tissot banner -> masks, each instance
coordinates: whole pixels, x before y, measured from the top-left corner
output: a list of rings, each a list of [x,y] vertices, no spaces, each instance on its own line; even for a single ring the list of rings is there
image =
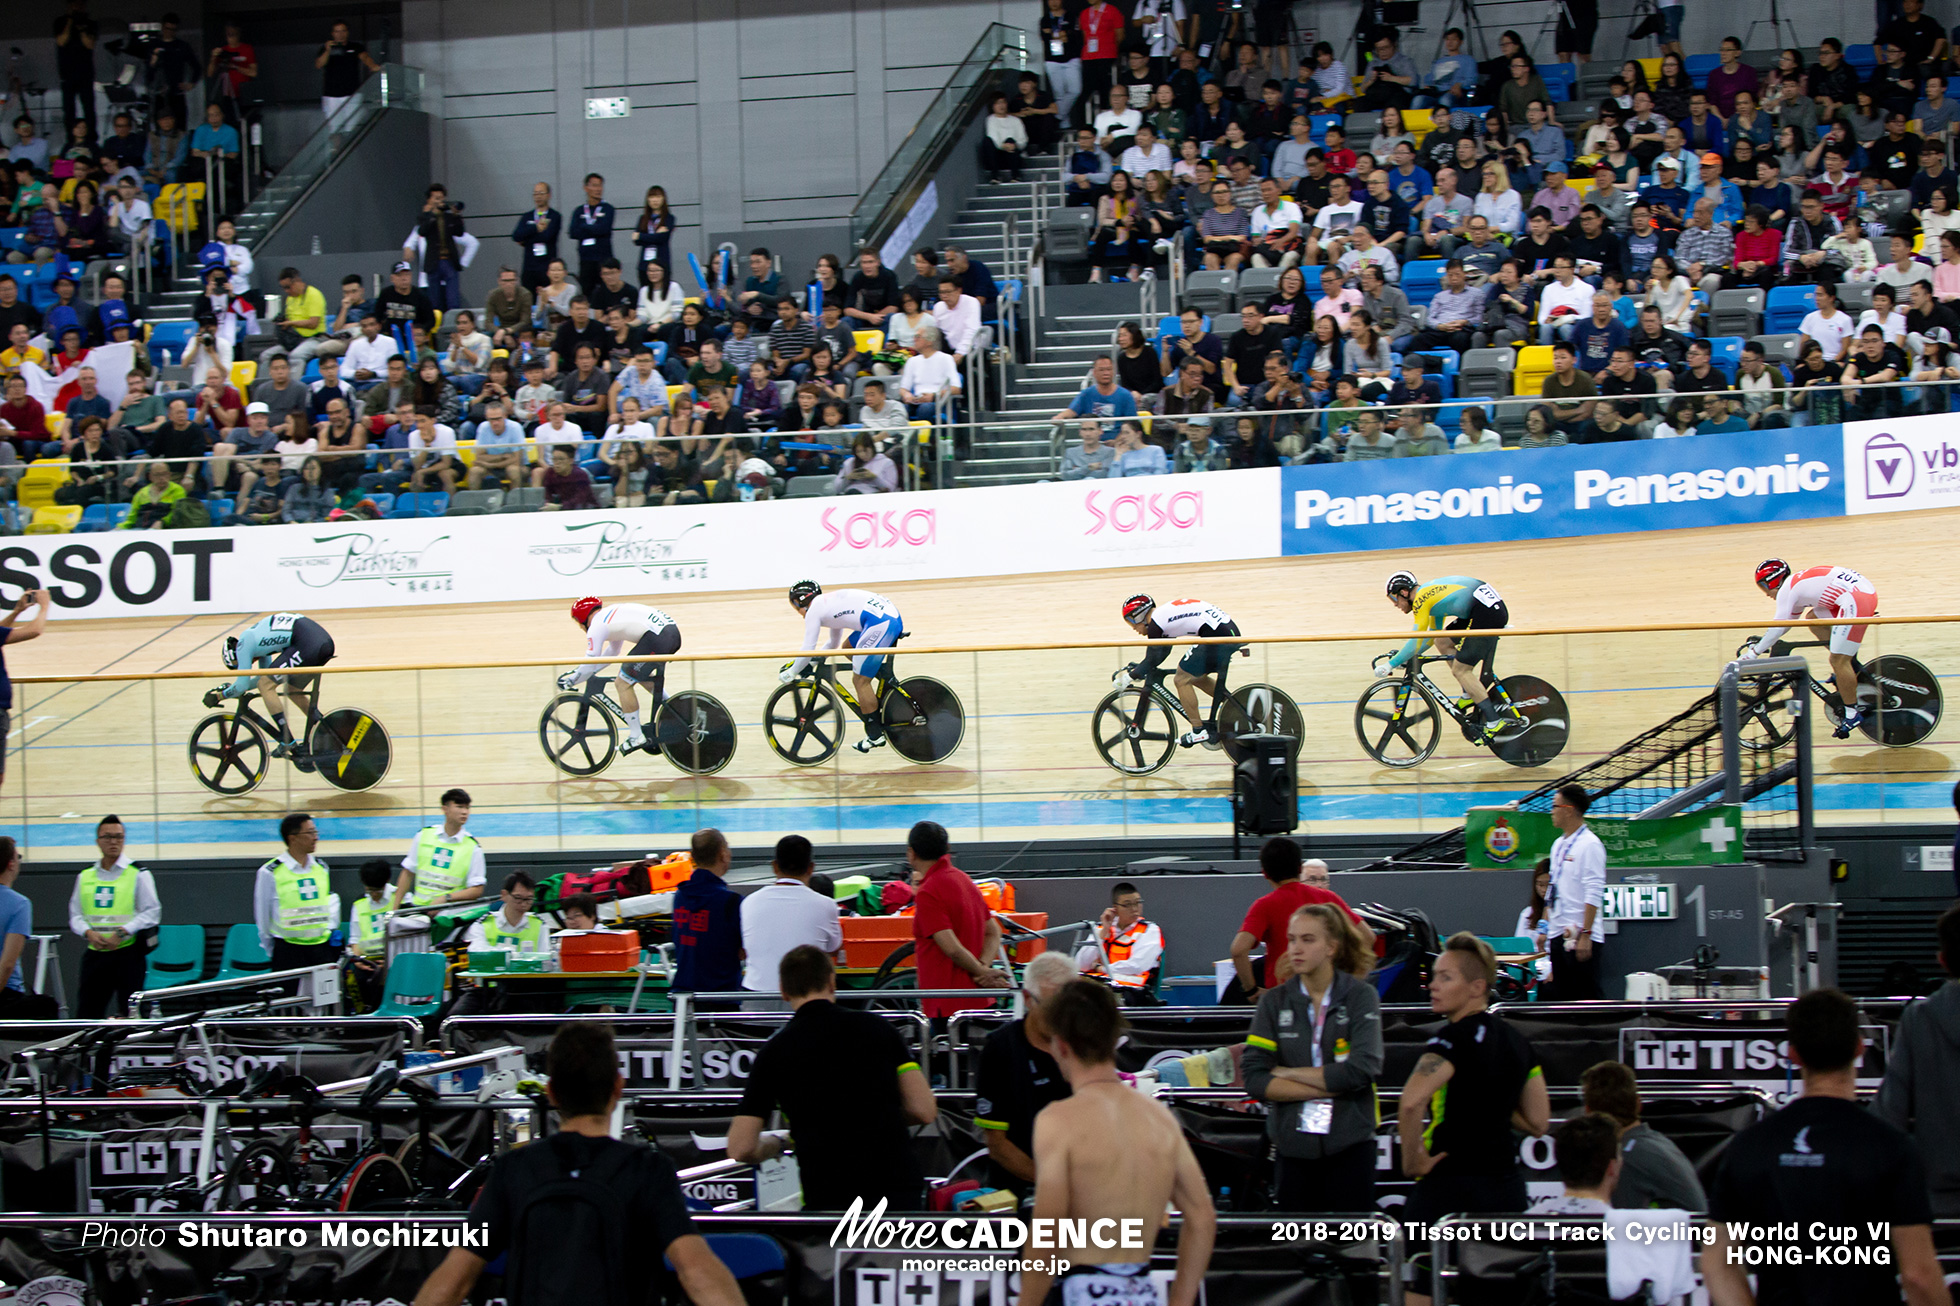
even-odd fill
[[[46,584],[61,615],[94,617],[381,607],[599,596],[642,596],[779,587],[813,574],[831,586],[899,581],[1263,558],[1278,554],[1278,470],[1251,471],[684,507],[411,519],[193,531],[136,531],[16,537],[0,548],[0,596]]]

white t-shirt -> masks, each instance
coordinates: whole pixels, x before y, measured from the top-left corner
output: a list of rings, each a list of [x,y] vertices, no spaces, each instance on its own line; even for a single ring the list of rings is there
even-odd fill
[[[1261,235],[1276,229],[1282,230],[1291,225],[1301,224],[1304,219],[1299,207],[1293,201],[1282,198],[1275,212],[1269,212],[1264,204],[1256,206],[1251,212],[1250,227],[1253,234]]]
[[[456,449],[457,442],[454,430],[448,426],[438,423],[433,426],[434,440],[426,443],[421,437],[419,431],[410,435],[407,451],[411,455],[419,453],[426,455],[440,456],[445,452],[450,452]]]
[[[1327,204],[1318,210],[1313,224],[1316,229],[1323,233],[1342,231],[1358,223],[1362,216],[1362,205],[1355,200],[1343,205]]]
[[[924,398],[936,397],[942,390],[958,391],[960,387],[958,372],[951,354],[941,350],[931,355],[917,354],[907,361],[901,374],[900,388],[909,393]]]
[[[1875,309],[1867,309],[1859,316],[1856,329],[1861,335],[1864,328],[1869,325],[1880,326],[1887,344],[1898,344],[1903,340],[1906,329],[1906,318],[1904,312],[1895,307],[1888,317],[1880,319]]]
[[[843,947],[838,905],[799,880],[783,877],[747,896],[741,907],[740,918],[743,946],[746,953],[743,987],[750,991],[773,994],[780,991],[779,971],[782,957],[794,947],[809,945],[831,954]]]
[[[319,443],[316,438],[310,437],[303,441],[280,440],[274,446],[275,451],[282,456],[282,466],[285,471],[297,473],[302,469],[306,458],[318,450]]]
[[[608,444],[622,440],[651,441],[656,438],[654,428],[647,422],[639,421],[623,426],[616,423],[606,430],[603,439]]]
[[[1841,355],[1845,343],[1857,330],[1852,316],[1839,309],[1828,320],[1818,311],[1812,311],[1800,322],[1800,334],[1819,343],[1827,360],[1837,360]]]
[[[1143,120],[1140,113],[1135,107],[1119,112],[1107,108],[1097,115],[1094,124],[1094,131],[1099,140],[1106,137],[1120,138],[1134,135]]]
[[[1590,317],[1596,290],[1589,284],[1575,277],[1570,286],[1562,286],[1554,279],[1544,285],[1540,295],[1540,322],[1553,321],[1553,310],[1561,306],[1570,308],[1573,312],[1565,317],[1567,322],[1576,323]]]

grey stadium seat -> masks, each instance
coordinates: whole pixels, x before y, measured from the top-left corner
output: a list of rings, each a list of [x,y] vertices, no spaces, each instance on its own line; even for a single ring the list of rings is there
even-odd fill
[[[1216,321],[1220,316],[1234,312],[1238,274],[1229,270],[1193,272],[1185,278],[1183,299],[1178,308],[1192,307],[1214,318],[1214,330],[1220,330],[1220,324]]]
[[[1071,207],[1053,210],[1047,215],[1044,226],[1044,245],[1046,259],[1055,262],[1082,262],[1088,259],[1088,241],[1095,224],[1095,210],[1085,207]]]
[[[1757,333],[1761,328],[1766,292],[1761,287],[1717,291],[1711,302],[1711,335],[1749,337]]]

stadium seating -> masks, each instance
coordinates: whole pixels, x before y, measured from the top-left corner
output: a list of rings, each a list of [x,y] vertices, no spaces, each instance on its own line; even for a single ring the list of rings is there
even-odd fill
[[[1796,332],[1806,315],[1815,309],[1815,292],[1812,286],[1780,285],[1769,289],[1762,326],[1764,331],[1771,334]]]
[[[151,990],[198,982],[202,977],[204,967],[205,937],[203,927],[195,924],[163,924],[158,927],[157,943],[148,956],[144,987]]]
[[[1516,395],[1540,395],[1546,378],[1553,372],[1552,347],[1533,345],[1518,350],[1516,367],[1512,377],[1512,393]]]
[[[271,959],[261,944],[256,925],[249,922],[241,922],[231,926],[227,933],[221,956],[220,966],[214,980],[228,980],[241,979],[264,973],[271,969]]]

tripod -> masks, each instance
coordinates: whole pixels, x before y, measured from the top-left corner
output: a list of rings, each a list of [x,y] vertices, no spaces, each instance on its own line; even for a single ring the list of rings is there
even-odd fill
[[[1782,29],[1787,27],[1790,35],[1789,47],[1800,47],[1796,28],[1793,20],[1783,17],[1780,12],[1780,0],[1770,0],[1770,17],[1753,20],[1746,31],[1744,39],[1744,49],[1748,48],[1755,28],[1767,24],[1772,28],[1772,46],[1780,48],[1784,45],[1782,38]]]

